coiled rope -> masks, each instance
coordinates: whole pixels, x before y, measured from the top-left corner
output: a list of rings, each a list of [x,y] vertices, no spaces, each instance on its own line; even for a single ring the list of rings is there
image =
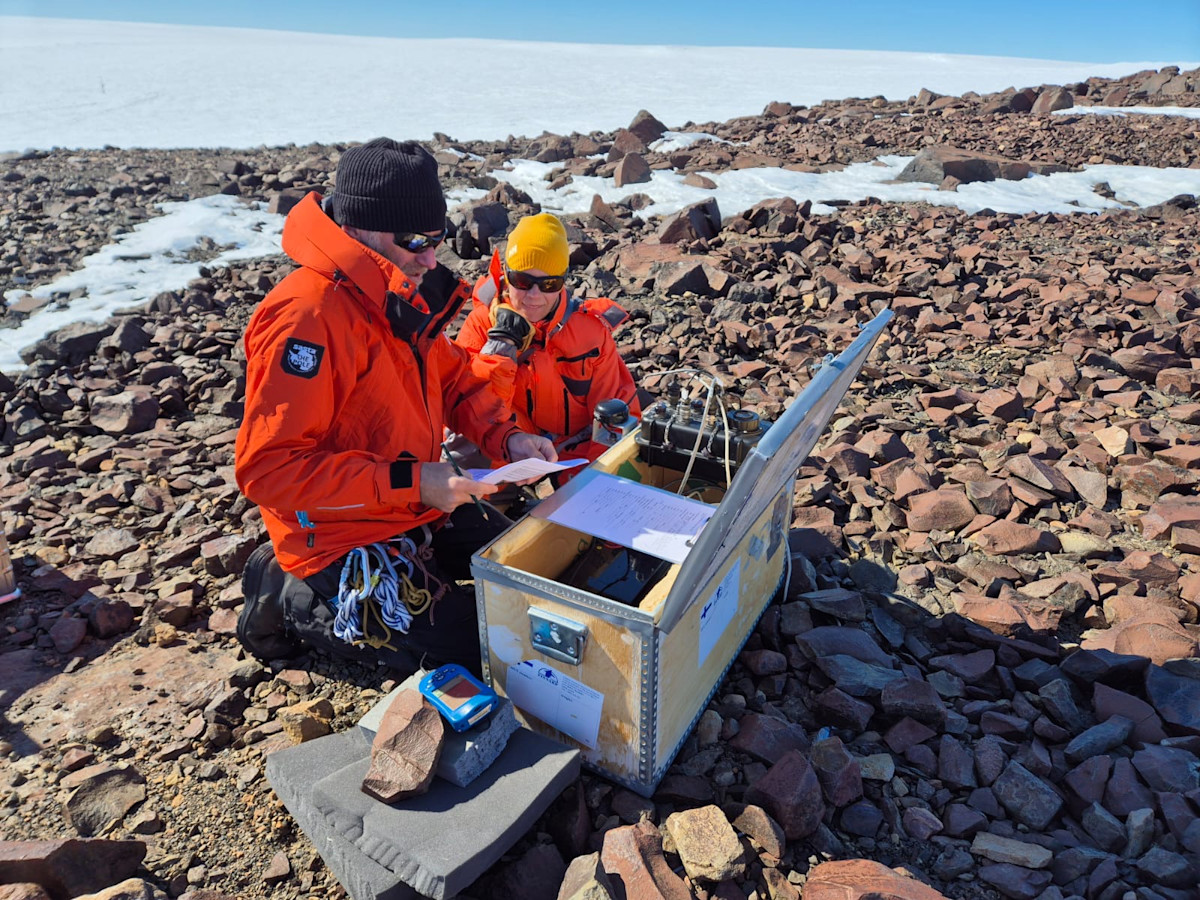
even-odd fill
[[[376,543],[353,549],[347,556],[342,571],[335,605],[334,636],[351,644],[365,643],[374,648],[397,649],[390,643],[393,631],[405,634],[411,629],[413,617],[429,611],[432,624],[432,608],[445,593],[447,585],[431,575],[426,564],[432,557],[431,532],[423,526],[424,539],[420,547],[406,534],[387,543]],[[425,587],[418,587],[414,580],[417,574]]]

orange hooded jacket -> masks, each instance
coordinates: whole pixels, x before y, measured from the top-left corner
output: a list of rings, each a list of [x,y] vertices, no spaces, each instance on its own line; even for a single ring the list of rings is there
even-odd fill
[[[283,250],[300,265],[261,301],[243,336],[247,360],[245,413],[236,444],[236,478],[241,491],[259,506],[281,567],[299,578],[313,575],[355,547],[386,539],[444,515],[420,502],[420,463],[440,460],[444,425],[463,433],[495,458],[504,458],[507,438],[518,431],[509,410],[484,379],[472,374],[469,355],[441,332],[468,297],[469,287],[441,265],[424,276],[421,295],[400,268],[346,235],[323,210],[312,192],[287,217],[282,238]]]
[[[491,325],[491,304],[502,297],[502,267],[498,251],[493,256],[488,273],[475,284],[472,310],[455,340],[471,352],[474,373],[489,380],[497,394],[509,402],[521,430],[542,433],[572,457],[596,458],[608,447],[590,441],[594,405],[612,397],[625,401],[636,418],[641,411],[633,378],[617,350],[611,331],[629,317],[619,305],[606,298],[582,300],[569,297],[564,289],[552,314],[534,325],[534,336],[529,349],[516,361],[502,355],[480,354]],[[589,435],[579,443],[581,434]]]

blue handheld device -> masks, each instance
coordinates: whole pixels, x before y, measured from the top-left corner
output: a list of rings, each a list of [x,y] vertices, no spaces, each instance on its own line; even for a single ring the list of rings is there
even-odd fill
[[[456,732],[465,731],[484,718],[497,704],[498,698],[495,692],[476,678],[459,664],[447,664],[424,676],[419,683],[420,693],[429,700]]]

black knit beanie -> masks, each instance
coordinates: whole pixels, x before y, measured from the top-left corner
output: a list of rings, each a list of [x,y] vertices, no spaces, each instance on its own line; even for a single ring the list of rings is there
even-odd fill
[[[431,154],[415,141],[398,142],[387,138],[376,138],[360,146],[349,149],[342,154],[336,170],[336,183],[332,198],[332,212],[335,222],[369,231],[420,233],[439,231],[445,228],[447,206],[437,172],[437,164]]]

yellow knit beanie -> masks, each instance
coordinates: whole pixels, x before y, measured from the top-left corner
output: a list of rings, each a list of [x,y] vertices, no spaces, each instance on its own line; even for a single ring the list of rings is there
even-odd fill
[[[551,277],[565,274],[568,267],[569,253],[565,229],[560,220],[548,212],[521,218],[509,236],[505,256],[507,267],[513,271],[540,270]]]

